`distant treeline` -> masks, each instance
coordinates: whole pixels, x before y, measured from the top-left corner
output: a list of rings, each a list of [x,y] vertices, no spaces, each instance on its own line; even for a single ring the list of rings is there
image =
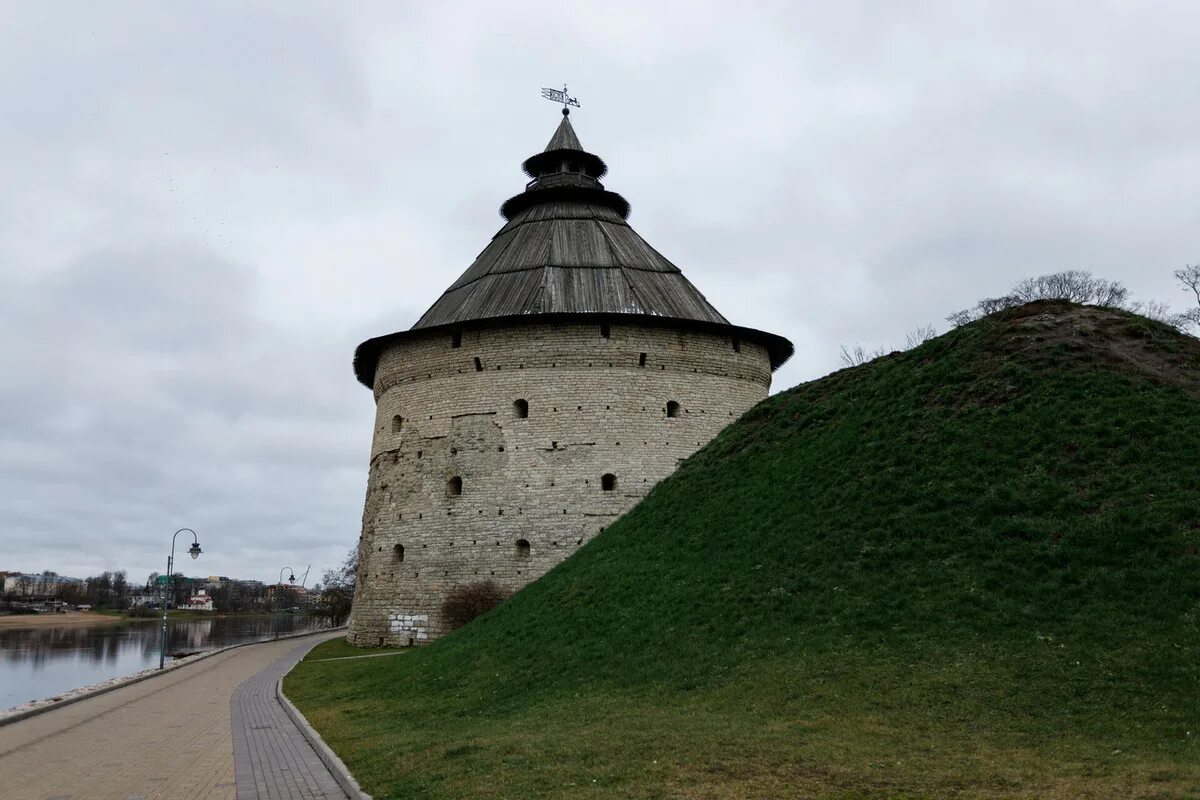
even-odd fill
[[[96,609],[125,610],[131,607],[160,604],[164,588],[160,580],[160,573],[152,572],[143,583],[131,583],[125,570],[103,572],[82,580],[66,578],[49,571],[38,574],[11,576],[4,583],[4,599],[9,601],[34,600],[58,601],[74,605],[89,605]],[[177,572],[170,582],[169,605],[177,607],[185,605],[188,599],[202,589],[213,598],[214,606],[221,611],[273,610],[273,595],[262,582],[222,578],[216,582],[205,578],[191,578]],[[295,605],[293,599],[285,605]]]

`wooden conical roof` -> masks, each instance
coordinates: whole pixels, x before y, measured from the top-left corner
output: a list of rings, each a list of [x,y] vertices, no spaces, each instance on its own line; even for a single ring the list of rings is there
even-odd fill
[[[568,150],[583,151],[583,148],[570,122],[569,114],[564,114],[561,122],[544,151],[548,152],[556,150]]]
[[[605,190],[599,179],[607,170],[601,158],[584,151],[566,113],[545,150],[526,160],[524,170],[532,177],[524,191],[505,202],[500,211],[507,221],[469,267],[413,325],[411,332],[520,319],[590,315],[652,318],[658,322],[675,321],[686,327],[729,329],[730,335],[762,340],[770,352],[773,368],[792,354],[791,342],[774,335],[733,326],[673,264],[651,246],[626,222],[630,205],[619,195]],[[356,352],[356,373],[365,384],[372,385],[378,349],[402,333],[365,341]]]

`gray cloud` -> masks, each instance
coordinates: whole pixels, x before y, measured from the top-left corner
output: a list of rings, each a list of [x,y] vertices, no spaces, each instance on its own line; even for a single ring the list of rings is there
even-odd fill
[[[1193,4],[958,4],[953,9],[868,3],[831,6],[619,3],[327,5],[323,4],[14,4],[0,11],[0,175],[0,518],[0,569],[56,569],[73,575],[126,566],[136,578],[161,567],[167,537],[182,524],[198,529],[207,550],[196,571],[270,578],[282,564],[330,566],[356,540],[372,417],[371,393],[354,383],[349,360],[357,340],[408,326],[469,263],[499,226],[498,205],[523,185],[518,163],[544,145],[559,117],[536,89],[566,79],[585,105],[573,118],[583,143],[610,163],[608,185],[632,201],[632,224],[734,321],[790,336],[798,353],[776,376],[779,389],[836,369],[839,344],[896,345],[913,329],[1034,274],[1079,267],[1125,282],[1142,298],[1183,302],[1169,271],[1198,258],[1194,232],[1200,229],[1200,56],[1193,44],[1200,12]]]

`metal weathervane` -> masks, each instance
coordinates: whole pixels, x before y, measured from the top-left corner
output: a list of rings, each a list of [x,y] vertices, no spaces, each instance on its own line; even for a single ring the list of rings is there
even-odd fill
[[[563,90],[559,90],[546,87],[541,88],[541,97],[563,104],[563,115],[569,114],[569,106],[581,107],[577,99],[569,96],[567,92],[567,87],[564,83]]]

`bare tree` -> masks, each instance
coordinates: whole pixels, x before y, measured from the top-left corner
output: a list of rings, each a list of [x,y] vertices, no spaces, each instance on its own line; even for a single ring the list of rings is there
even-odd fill
[[[1190,265],[1175,271],[1174,276],[1185,291],[1189,291],[1195,296],[1197,305],[1200,306],[1200,265]]]
[[[1184,327],[1191,325],[1200,326],[1200,265],[1190,265],[1174,272],[1174,276],[1183,290],[1191,293],[1196,298],[1196,306],[1187,310],[1178,316]]]
[[[843,366],[848,368],[858,366],[883,356],[888,352],[883,346],[870,351],[860,344],[855,344],[852,349],[843,344],[840,349],[839,359]],[[934,326],[926,324],[917,328],[907,334],[903,350],[910,350],[937,336]]]
[[[915,329],[907,334],[904,349],[910,350],[936,337],[937,333],[934,327],[930,324],[926,324]]]
[[[842,364],[846,367],[853,367],[866,363],[884,355],[886,351],[882,348],[878,348],[874,350],[868,351],[860,344],[856,344],[851,350],[842,344],[839,357]]]
[[[344,623],[348,617],[352,607],[355,591],[358,551],[357,546],[349,551],[344,561],[337,567],[324,572],[315,600],[310,607],[310,613],[319,618],[328,619],[333,626],[338,626]]]
[[[1026,279],[1017,283],[1007,295],[983,299],[971,308],[955,312],[946,318],[952,325],[960,326],[1001,311],[1038,300],[1063,300],[1077,303],[1132,310],[1128,289],[1118,282],[1097,278],[1089,272],[1081,270],[1070,270]]]
[[[963,309],[949,314],[945,319],[954,327],[960,327],[974,321],[975,317],[972,309]]]
[[[1173,313],[1165,302],[1157,301],[1150,301],[1145,303],[1139,302],[1130,303],[1125,306],[1125,310],[1164,324],[1184,333],[1192,322],[1192,316],[1189,311],[1181,314]]]
[[[112,581],[112,595],[111,602],[114,608],[119,609],[124,609],[128,607],[129,601],[129,588],[127,578],[127,574],[125,570],[118,570],[113,574]]]
[[[1084,270],[1069,270],[1062,272],[1024,279],[1009,292],[1020,304],[1043,299],[1056,299],[1079,303],[1121,308],[1128,302],[1129,292],[1121,283],[1099,278]]]

